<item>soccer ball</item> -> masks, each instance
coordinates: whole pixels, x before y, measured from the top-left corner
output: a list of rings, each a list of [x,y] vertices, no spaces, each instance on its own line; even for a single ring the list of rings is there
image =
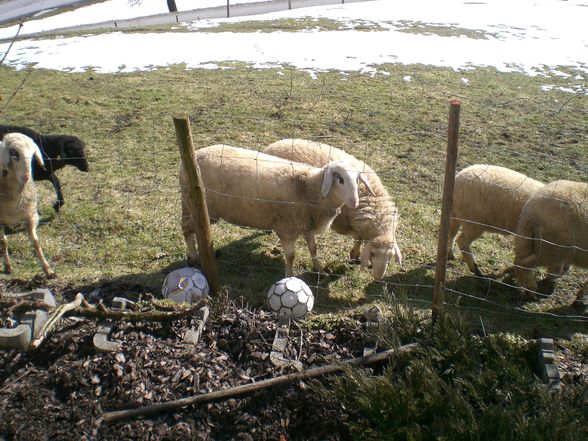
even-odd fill
[[[314,296],[307,284],[303,281],[295,277],[288,277],[278,281],[272,285],[267,294],[267,299],[270,309],[276,312],[281,316],[291,317],[296,319],[303,318],[308,312],[312,311],[314,304]]]
[[[163,283],[162,292],[163,297],[178,303],[188,302],[193,303],[203,296],[208,295],[209,291],[209,285],[207,280],[201,271],[195,268],[190,267],[186,267],[172,271],[168,274]]]

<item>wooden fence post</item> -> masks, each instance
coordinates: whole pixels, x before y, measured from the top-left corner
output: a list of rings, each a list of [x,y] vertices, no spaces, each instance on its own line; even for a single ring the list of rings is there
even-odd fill
[[[187,117],[174,117],[173,119],[182,162],[187,178],[187,184],[189,188],[189,196],[192,201],[195,208],[194,221],[196,224],[196,235],[200,260],[203,272],[208,280],[211,295],[217,294],[220,286],[211,233],[209,217],[205,196],[205,190],[202,181],[195,151],[193,145],[189,121]]]
[[[432,313],[432,318],[435,323],[441,312],[443,301],[443,291],[445,282],[448,251],[448,241],[449,225],[453,200],[453,195],[455,178],[459,133],[459,117],[461,102],[456,99],[450,101],[450,107],[448,129],[448,141],[445,173],[441,215],[438,239],[437,259],[436,264],[435,281],[433,290]]]

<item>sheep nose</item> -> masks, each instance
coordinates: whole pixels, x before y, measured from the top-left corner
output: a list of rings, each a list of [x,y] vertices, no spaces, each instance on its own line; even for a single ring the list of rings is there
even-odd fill
[[[357,208],[359,204],[359,200],[356,198],[348,200],[347,205],[348,207],[353,209]]]

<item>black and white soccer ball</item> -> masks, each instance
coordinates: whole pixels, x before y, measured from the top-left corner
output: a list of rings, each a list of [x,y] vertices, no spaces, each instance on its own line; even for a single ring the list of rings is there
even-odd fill
[[[268,292],[267,297],[268,305],[270,309],[278,313],[279,316],[285,316],[290,318],[299,319],[304,317],[308,312],[312,311],[314,304],[314,296],[311,290],[305,282],[295,277],[288,277],[278,281],[272,285]]]
[[[203,273],[199,269],[191,267],[185,267],[173,271],[169,273],[163,283],[162,290],[163,297],[178,303],[193,303],[199,300],[200,298],[209,294],[209,284]]]

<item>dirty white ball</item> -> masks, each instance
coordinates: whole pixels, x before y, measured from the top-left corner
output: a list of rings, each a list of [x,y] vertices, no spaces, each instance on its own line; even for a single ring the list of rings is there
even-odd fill
[[[288,277],[278,281],[272,285],[268,292],[267,297],[268,305],[270,309],[276,312],[281,316],[283,315],[296,319],[303,318],[308,312],[312,311],[314,304],[314,296],[311,290],[305,282],[295,277]]]
[[[189,303],[194,303],[201,297],[209,294],[209,284],[203,273],[198,269],[191,267],[185,267],[173,271],[169,273],[164,281],[162,288],[162,296],[178,303],[188,302]]]

